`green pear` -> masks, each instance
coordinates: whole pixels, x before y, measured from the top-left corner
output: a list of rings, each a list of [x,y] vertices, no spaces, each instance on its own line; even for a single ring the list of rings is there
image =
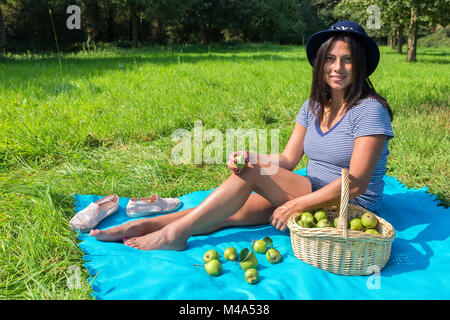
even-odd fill
[[[353,218],[350,222],[350,229],[353,230],[362,231],[364,227],[362,223],[360,218]]]
[[[261,240],[256,240],[253,244],[253,249],[255,252],[263,254],[266,253],[267,249],[267,246],[265,241]]]
[[[219,260],[219,253],[215,250],[214,249],[206,251],[203,257],[203,261],[205,264],[214,259]]]
[[[339,221],[339,217],[337,217],[333,220],[333,224],[335,228],[336,227],[337,229]]]
[[[252,284],[256,284],[259,280],[259,274],[257,270],[258,269],[252,268],[248,268],[245,272],[245,279],[248,283]]]
[[[222,265],[219,260],[213,259],[206,263],[204,266],[205,269],[208,274],[215,277],[221,274],[223,269],[222,270]]]
[[[329,219],[323,219],[319,220],[317,224],[317,228],[321,228],[330,227],[331,225],[329,221],[327,220]]]
[[[314,215],[313,217],[312,213],[308,212],[303,212],[300,219],[304,222],[308,221],[309,222],[314,223]]]
[[[229,247],[225,249],[224,253],[224,257],[226,260],[235,261],[237,256],[237,252],[235,248],[233,247]]]
[[[271,238],[266,236],[267,237],[265,237],[261,240],[265,242],[267,246],[273,247],[273,242]]]
[[[372,229],[376,227],[378,221],[377,220],[376,216],[370,212],[366,212],[362,215],[361,220],[361,221],[364,227]]]
[[[257,259],[254,252],[251,252],[244,260],[240,261],[240,265],[241,267],[244,271],[248,269],[249,268],[256,268],[258,264]]]
[[[236,163],[236,167],[237,165],[238,170],[242,170],[245,166],[245,159],[243,155],[239,155],[235,157]]]
[[[308,221],[303,221],[302,223],[302,227],[307,228],[313,228],[314,226],[314,222],[307,220]]]
[[[328,215],[327,214],[324,210],[325,209],[318,209],[320,210],[316,210],[314,214],[314,217],[316,220],[318,222],[323,219],[328,219]]]
[[[269,263],[274,264],[279,263],[281,259],[281,255],[279,251],[273,248],[270,249],[266,251],[266,257]]]
[[[377,230],[373,229],[366,229],[365,232],[371,234],[379,235],[380,234]]]

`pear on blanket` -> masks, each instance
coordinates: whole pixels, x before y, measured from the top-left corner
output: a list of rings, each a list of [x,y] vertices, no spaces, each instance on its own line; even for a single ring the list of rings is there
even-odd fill
[[[229,247],[225,249],[224,254],[224,258],[227,260],[234,261],[236,263],[237,252],[235,248],[233,247]]]
[[[248,268],[245,272],[245,279],[248,283],[252,284],[256,284],[259,280],[259,274],[257,270],[258,269],[252,268]]]
[[[267,245],[265,241],[261,240],[257,240],[253,242],[253,249],[255,252],[263,254],[266,253],[267,249]]]
[[[222,264],[221,264],[219,260],[215,259],[213,259],[209,261],[204,265],[192,264],[195,266],[203,266],[206,272],[210,275],[215,277],[221,274],[223,270]]]
[[[214,259],[219,260],[219,253],[215,250],[214,249],[206,251],[203,257],[203,261],[205,264]]]
[[[204,265],[204,267],[207,273],[212,276],[217,276],[221,274],[223,269],[222,266],[222,265],[219,260],[213,259]]]
[[[282,257],[280,253],[277,249],[272,248],[266,251],[266,257],[269,263],[274,264],[279,263]]]
[[[256,268],[258,264],[258,262],[254,252],[250,252],[249,249],[245,248],[240,252],[239,259],[240,264],[241,268],[245,271],[250,268]]]

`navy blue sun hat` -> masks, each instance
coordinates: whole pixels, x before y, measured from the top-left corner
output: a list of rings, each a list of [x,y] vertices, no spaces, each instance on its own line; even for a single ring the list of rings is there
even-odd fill
[[[306,46],[307,57],[311,65],[313,67],[315,58],[320,47],[324,42],[337,33],[347,33],[357,38],[361,42],[365,49],[366,55],[367,68],[368,76],[374,72],[380,60],[380,53],[379,48],[375,41],[370,37],[366,33],[362,26],[355,22],[351,21],[341,21],[334,24],[327,30],[316,32],[308,39]]]

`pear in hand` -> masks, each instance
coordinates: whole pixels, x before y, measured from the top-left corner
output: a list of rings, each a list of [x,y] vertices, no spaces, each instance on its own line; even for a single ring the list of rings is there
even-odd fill
[[[242,170],[245,166],[245,159],[243,155],[239,155],[235,157],[236,163],[236,167],[237,165],[238,170]]]

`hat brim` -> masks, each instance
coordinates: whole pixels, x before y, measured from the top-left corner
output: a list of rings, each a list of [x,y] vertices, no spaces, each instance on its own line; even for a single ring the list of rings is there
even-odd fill
[[[371,75],[375,70],[379,62],[380,58],[380,53],[379,48],[375,41],[370,37],[366,35],[359,33],[351,31],[335,30],[326,30],[314,33],[308,40],[306,45],[307,57],[309,62],[311,66],[314,66],[314,60],[321,45],[324,42],[331,37],[339,33],[345,33],[355,37],[361,41],[365,49],[366,54],[367,68],[367,76]]]

